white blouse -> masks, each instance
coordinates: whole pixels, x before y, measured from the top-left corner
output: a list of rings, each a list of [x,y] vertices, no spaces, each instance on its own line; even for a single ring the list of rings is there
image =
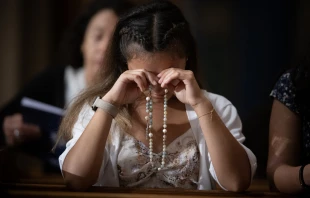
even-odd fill
[[[122,142],[124,134],[113,120],[110,131],[110,140],[106,143],[102,165],[95,186],[108,186],[119,187],[121,183],[120,181],[118,167],[119,157],[123,147]],[[226,190],[218,181],[215,170],[212,163],[212,160],[208,152],[208,150],[199,122],[197,115],[190,105],[185,105],[188,118],[191,126],[191,130],[198,146],[199,152],[199,174],[197,186],[197,189],[202,190],[210,190],[215,188],[214,181],[215,181],[225,190]],[[232,134],[245,150],[248,156],[251,168],[251,175],[254,176],[257,166],[256,158],[252,151],[243,145],[245,138],[241,131],[242,131],[242,124],[235,107],[227,99],[222,96],[208,92],[204,90],[202,91],[212,104],[215,110],[225,125]],[[59,163],[61,170],[65,158],[67,154],[76,143],[94,114],[94,112],[89,105],[85,105],[81,111],[75,124],[72,131],[73,138],[67,142],[66,149],[59,158]]]
[[[76,69],[75,69],[70,65],[65,68],[64,81],[65,79],[65,107],[67,107],[78,94],[86,87],[85,76],[84,67],[83,67]]]

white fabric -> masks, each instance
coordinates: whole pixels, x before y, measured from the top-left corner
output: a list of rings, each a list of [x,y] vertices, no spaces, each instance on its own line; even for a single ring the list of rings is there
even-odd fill
[[[205,96],[209,99],[218,115],[229,130],[236,139],[244,148],[248,156],[251,168],[252,179],[257,167],[256,157],[249,149],[242,144],[245,138],[241,131],[242,131],[242,124],[235,107],[225,98],[219,95],[204,91]],[[190,105],[186,105],[186,112],[194,135],[199,147],[200,157],[200,168],[198,182],[198,190],[210,190],[214,188],[214,179],[225,191],[225,189],[218,181],[208,150],[199,122],[197,115]],[[121,140],[123,139],[121,131],[113,121],[110,131],[110,135],[111,139],[110,142],[106,144],[102,166],[97,181],[96,186],[110,186],[119,187],[119,182],[117,166],[117,160],[121,145]],[[88,123],[94,114],[89,105],[85,105],[80,114],[77,121],[74,126],[72,131],[73,137],[66,145],[67,148],[59,158],[60,167],[61,169],[66,155],[75,144],[86,127]]]
[[[65,69],[64,79],[65,85],[65,107],[67,107],[72,101],[86,86],[85,76],[84,72],[84,68],[82,67],[78,69],[75,69],[71,66],[67,66]]]

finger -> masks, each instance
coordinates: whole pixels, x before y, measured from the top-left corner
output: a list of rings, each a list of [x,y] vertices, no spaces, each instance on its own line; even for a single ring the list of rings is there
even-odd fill
[[[17,117],[12,116],[8,116],[6,117],[5,117],[3,126],[4,134],[7,135],[13,136],[13,131],[16,130],[20,130],[20,129],[22,125],[23,124],[21,119]]]
[[[19,129],[23,123],[23,119],[22,115],[18,113],[19,114],[15,114],[11,117],[9,125],[11,125],[8,127],[15,129]]]
[[[15,123],[19,122],[22,123],[23,121],[23,119],[22,114],[18,113],[17,113],[13,115],[12,118],[12,122],[17,122]]]
[[[147,71],[145,73],[150,83],[154,86],[156,86],[159,79],[154,73]]]
[[[174,71],[172,70],[175,68],[170,68],[168,69],[163,70],[159,75],[158,74],[159,79],[158,83],[161,84],[162,83],[164,78],[170,73]]]
[[[171,68],[167,68],[169,69],[165,69],[160,72],[157,76],[159,78],[161,78],[164,74],[165,73],[169,70],[173,69]]]
[[[172,81],[177,82],[177,80],[179,80],[180,73],[177,71],[172,71],[174,72],[169,72],[162,81],[161,86],[164,87],[168,84],[172,82]]]
[[[22,124],[21,130],[20,130],[22,134],[22,136],[27,138],[27,139],[40,137],[41,135],[40,127],[38,125],[30,124],[24,124],[23,126]]]
[[[139,76],[140,80],[141,79],[143,86],[143,90],[146,90],[148,86],[149,83],[148,82],[146,75],[143,71],[134,71],[134,73],[132,74]]]
[[[153,73],[148,71],[144,69],[140,69],[142,70],[133,70],[131,71],[139,73],[143,74],[143,75],[145,78],[147,82],[146,85],[147,83],[147,87],[149,83],[155,86],[157,85],[158,78]]]
[[[122,81],[127,84],[129,83],[133,83],[134,82],[141,91],[146,89],[147,85],[145,84],[147,83],[144,76],[141,77],[141,74],[139,72],[135,71],[128,71],[130,70],[127,71],[121,75],[124,77],[122,77]]]
[[[135,74],[130,74],[131,81],[134,81],[139,89],[140,89],[141,92],[145,92],[143,91],[146,90],[146,86],[147,87],[145,78],[143,76]]]
[[[184,90],[185,86],[185,84],[181,81],[180,80],[181,84],[180,82],[176,87],[175,85],[174,92],[179,92],[183,90]]]
[[[12,120],[11,116],[6,116],[4,119],[3,125],[3,129],[5,133],[5,134],[9,134],[9,132],[11,128],[10,125],[11,127],[11,118]]]

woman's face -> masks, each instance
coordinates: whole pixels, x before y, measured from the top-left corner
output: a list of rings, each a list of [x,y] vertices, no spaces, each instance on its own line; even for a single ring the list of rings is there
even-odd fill
[[[144,53],[135,57],[128,61],[128,69],[131,70],[140,69],[144,69],[149,72],[153,73],[156,76],[162,71],[169,68],[176,68],[185,69],[186,63],[186,58],[181,58],[177,56],[167,52],[158,52],[154,53]],[[158,86],[153,87],[153,97],[157,97],[159,98],[163,97],[164,93],[164,89],[159,86],[161,85],[156,85]]]
[[[115,26],[118,20],[118,18],[114,11],[109,9],[104,9],[93,16],[89,23],[85,32],[84,39],[81,46],[81,50],[83,55],[85,72],[86,83],[89,85],[91,81],[97,72],[100,67],[102,66],[103,60],[109,41],[112,37]]]

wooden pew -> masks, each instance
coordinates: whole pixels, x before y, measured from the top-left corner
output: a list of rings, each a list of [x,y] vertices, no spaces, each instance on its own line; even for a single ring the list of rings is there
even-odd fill
[[[33,198],[45,197],[68,198],[79,197],[102,198],[100,197],[121,198],[134,198],[132,197],[141,198],[172,198],[176,197],[191,198],[218,198],[241,197],[245,198],[252,197],[264,197],[262,198],[274,197],[289,198],[294,196],[273,192],[268,192],[268,185],[266,180],[254,180],[252,185],[246,192],[240,193],[234,193],[221,190],[201,191],[195,190],[173,189],[146,189],[124,188],[102,187],[92,187],[86,192],[73,192],[64,185],[61,176],[50,175],[42,178],[22,179],[16,183],[1,183],[1,189],[3,189],[3,195],[9,197],[26,198],[35,197]]]

